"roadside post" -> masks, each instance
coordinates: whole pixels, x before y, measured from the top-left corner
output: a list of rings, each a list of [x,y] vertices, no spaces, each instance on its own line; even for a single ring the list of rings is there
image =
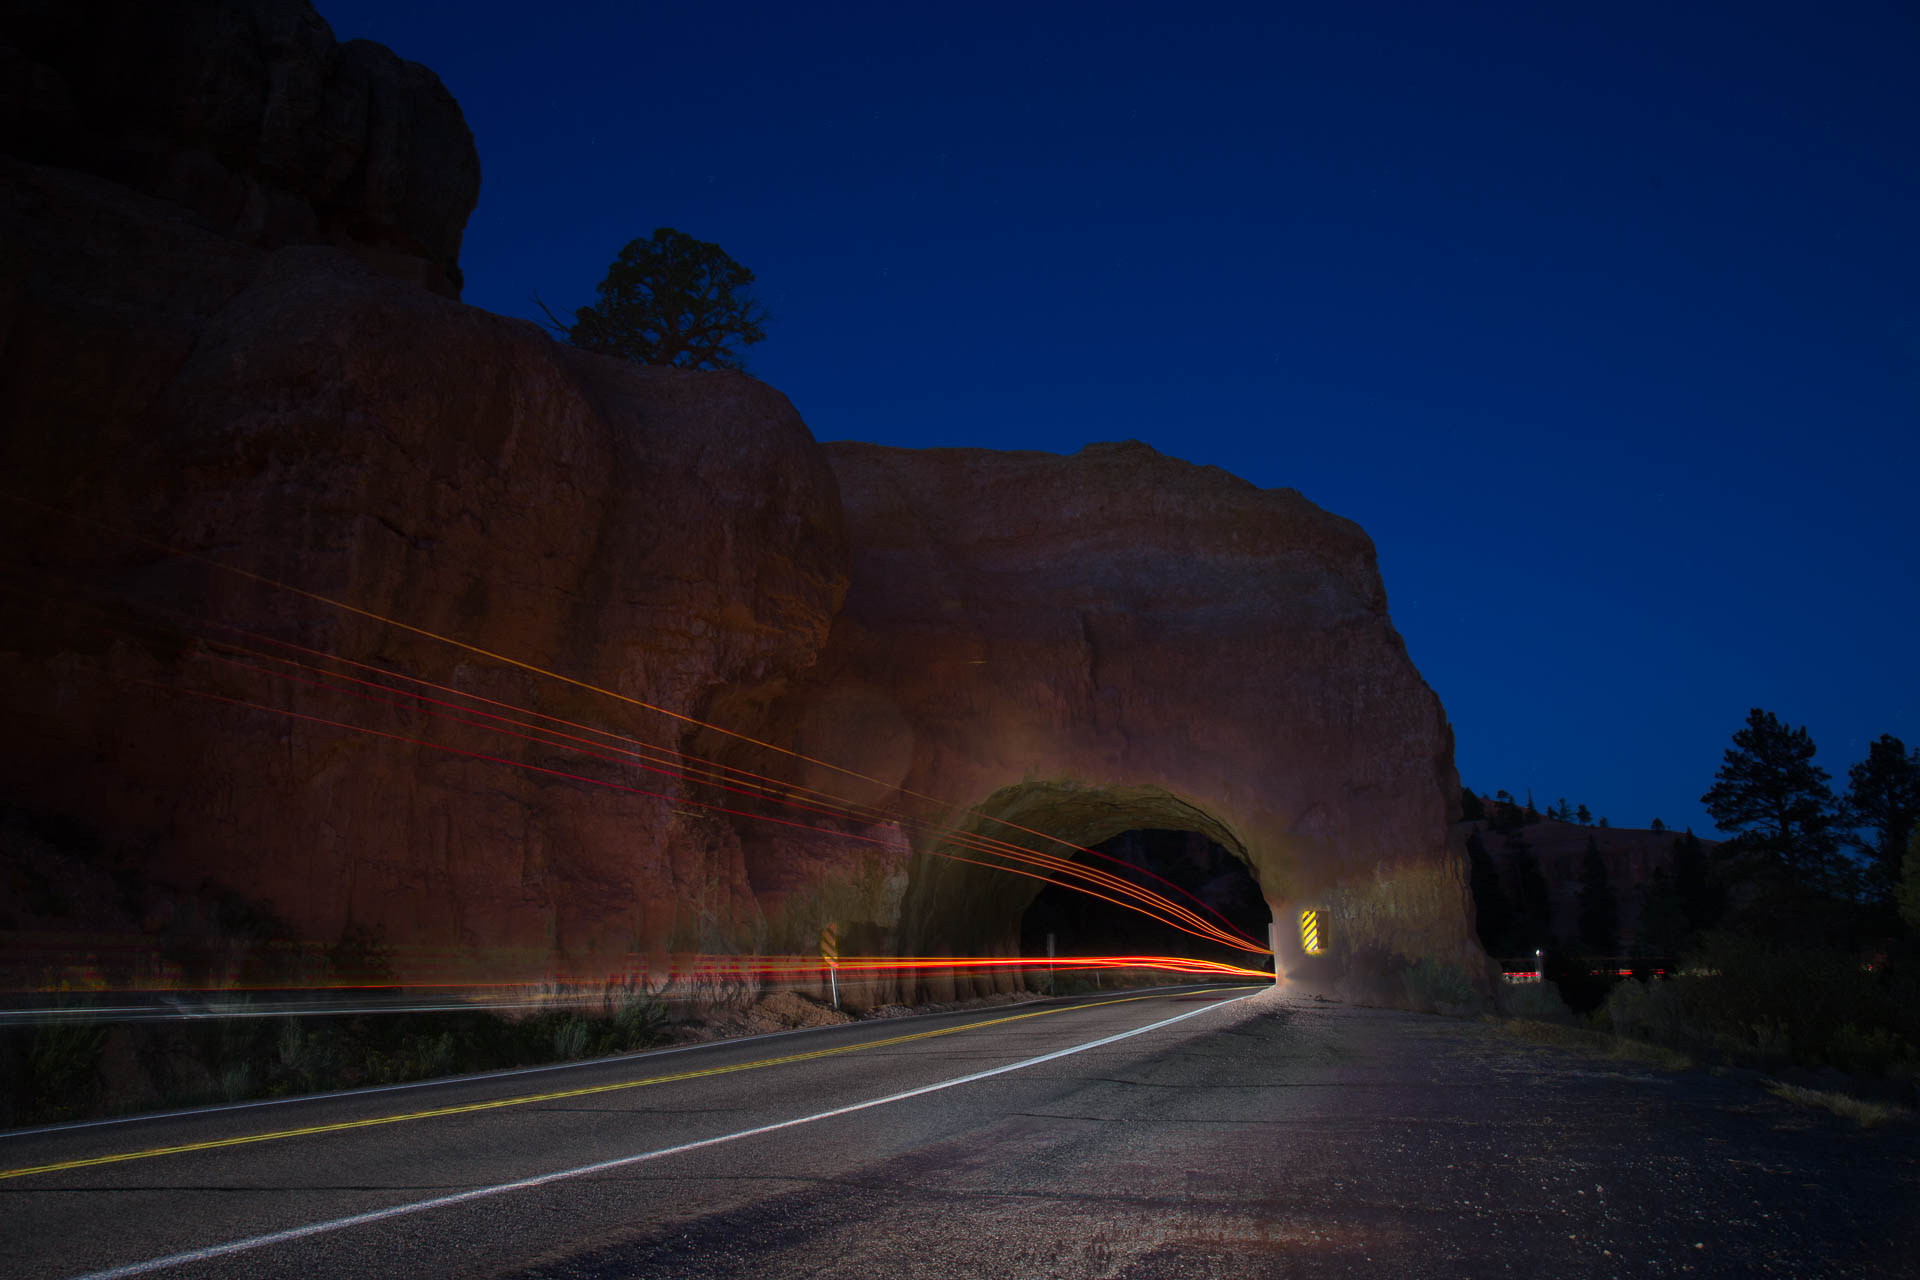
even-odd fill
[[[1269,923],[1269,944],[1272,955],[1274,974],[1274,986],[1282,985],[1283,978],[1280,960],[1281,948],[1281,924],[1276,920]]]
[[[819,953],[828,971],[833,1008],[838,1010],[837,975],[837,962],[839,957],[836,926],[830,922],[821,929],[819,936]]]

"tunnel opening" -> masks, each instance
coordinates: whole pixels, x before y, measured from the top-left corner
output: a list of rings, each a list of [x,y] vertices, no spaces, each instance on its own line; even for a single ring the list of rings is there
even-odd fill
[[[1266,898],[1245,861],[1204,834],[1193,830],[1141,828],[1122,832],[1076,855],[1072,861],[1108,872],[1167,897],[1259,945],[1265,945],[1272,916]],[[1271,969],[1272,963],[1105,899],[1064,884],[1045,884],[1021,914],[1019,940],[1021,954],[1032,959],[1049,955],[1049,938],[1058,957],[1134,955],[1172,956]]]

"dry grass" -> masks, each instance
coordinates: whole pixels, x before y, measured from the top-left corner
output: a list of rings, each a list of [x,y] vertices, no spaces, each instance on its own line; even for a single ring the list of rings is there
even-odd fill
[[[1668,1048],[1591,1029],[1525,1018],[1489,1018],[1503,1033],[1512,1037],[1555,1047],[1599,1054],[1664,1070],[1679,1071],[1692,1068],[1695,1064],[1688,1055]]]
[[[1863,1129],[1898,1119],[1908,1118],[1911,1113],[1900,1107],[1861,1099],[1842,1093],[1817,1090],[1789,1084],[1768,1078],[1763,1085],[1769,1093],[1784,1100],[1801,1105],[1823,1108],[1839,1116],[1853,1120]]]

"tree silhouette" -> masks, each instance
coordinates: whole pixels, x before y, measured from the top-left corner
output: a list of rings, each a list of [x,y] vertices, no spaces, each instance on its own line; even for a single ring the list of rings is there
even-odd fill
[[[1674,840],[1670,850],[1671,873],[1687,933],[1694,933],[1715,927],[1725,910],[1724,892],[1712,877],[1705,850],[1698,838],[1689,830]]]
[[[1508,893],[1514,915],[1512,940],[1525,949],[1549,948],[1554,942],[1550,891],[1539,864],[1526,840],[1517,833],[1508,840],[1506,845]]]
[[[1890,900],[1900,879],[1908,837],[1920,813],[1920,750],[1909,751],[1899,738],[1883,734],[1869,746],[1868,757],[1850,767],[1848,791],[1841,808],[1841,825],[1848,829],[1842,839],[1867,856],[1866,878],[1869,895],[1876,901]]]
[[[1581,825],[1588,825],[1591,821],[1592,816],[1590,811],[1586,805],[1583,803],[1577,807],[1576,814],[1576,821]]]
[[[1804,726],[1790,728],[1770,712],[1754,707],[1724,755],[1713,786],[1700,799],[1720,829],[1733,832],[1744,847],[1763,853],[1784,869],[1792,880],[1825,892],[1834,888],[1834,801],[1827,772],[1812,762],[1816,749]]]
[[[1485,949],[1494,956],[1506,954],[1511,944],[1513,917],[1512,907],[1502,886],[1498,870],[1486,849],[1479,830],[1469,832],[1467,843],[1470,871],[1470,887],[1475,906],[1476,931]]]
[[[1594,837],[1590,836],[1583,856],[1581,878],[1578,894],[1579,928],[1582,945],[1592,954],[1612,954],[1617,944],[1618,920],[1617,906],[1606,863]]]
[[[1651,820],[1650,829],[1656,832],[1663,832],[1667,830],[1666,824],[1660,817],[1656,816]]]
[[[1896,893],[1896,904],[1901,918],[1911,930],[1920,933],[1920,825],[1916,827],[1910,834],[1903,860],[1903,875]]]
[[[621,249],[598,288],[596,304],[579,308],[570,326],[547,312],[550,323],[576,346],[643,364],[689,368],[742,368],[741,348],[764,340],[764,310],[746,290],[756,277],[712,243],[700,241],[671,228],[658,228],[646,240],[635,239]]]

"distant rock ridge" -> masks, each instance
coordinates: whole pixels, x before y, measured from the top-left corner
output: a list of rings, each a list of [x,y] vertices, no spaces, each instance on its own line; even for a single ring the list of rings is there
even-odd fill
[[[1247,862],[1277,920],[1289,977],[1374,1000],[1407,1000],[1406,973],[1438,963],[1453,1001],[1491,990],[1471,925],[1450,727],[1390,623],[1373,547],[1360,527],[1305,500],[1126,441],[1064,454],[817,443],[782,394],[742,374],[640,368],[557,344],[536,327],[433,296],[450,291],[477,170],[458,110],[428,72],[332,38],[299,0],[188,0],[171,7],[105,3],[126,25],[87,41],[64,5],[9,0],[0,13],[8,156],[0,156],[0,580],[12,595],[0,646],[0,838],[24,829],[37,867],[73,838],[120,927],[158,941],[203,927],[182,903],[205,885],[268,904],[300,938],[323,942],[363,929],[397,942],[401,976],[502,980],[657,971],[673,951],[812,951],[822,924],[837,924],[845,953],[1008,955],[1038,882],[955,860],[978,835],[1052,851],[1146,828],[1196,831]],[[422,681],[528,712],[543,729],[515,737],[429,715],[426,703],[336,685],[293,662]],[[960,995],[1016,985],[1011,970],[929,973],[865,996]],[[155,118],[136,120],[109,81],[134,78]],[[1297,915],[1319,911],[1324,951],[1304,953]],[[716,759],[755,779],[721,784],[701,770]],[[37,908],[0,929],[50,926]],[[24,148],[33,121],[58,126]]]
[[[189,208],[217,232],[266,249],[311,242],[344,248],[376,269],[457,298],[461,282],[458,259],[463,230],[479,194],[479,156],[458,105],[433,72],[365,39],[337,44],[328,26],[305,0],[3,0],[0,4],[0,150],[19,159],[91,173]]]
[[[1589,839],[1600,850],[1618,911],[1618,934],[1621,939],[1634,939],[1639,929],[1645,891],[1658,871],[1671,867],[1673,847],[1686,833],[1667,830],[1594,826],[1550,820],[1524,824],[1505,835],[1483,820],[1462,824],[1464,830],[1478,830],[1489,856],[1504,868],[1512,859],[1512,836],[1517,834],[1537,861],[1549,890],[1554,932],[1563,938],[1577,937],[1582,868]],[[1724,842],[1701,838],[1700,847],[1709,856]]]

